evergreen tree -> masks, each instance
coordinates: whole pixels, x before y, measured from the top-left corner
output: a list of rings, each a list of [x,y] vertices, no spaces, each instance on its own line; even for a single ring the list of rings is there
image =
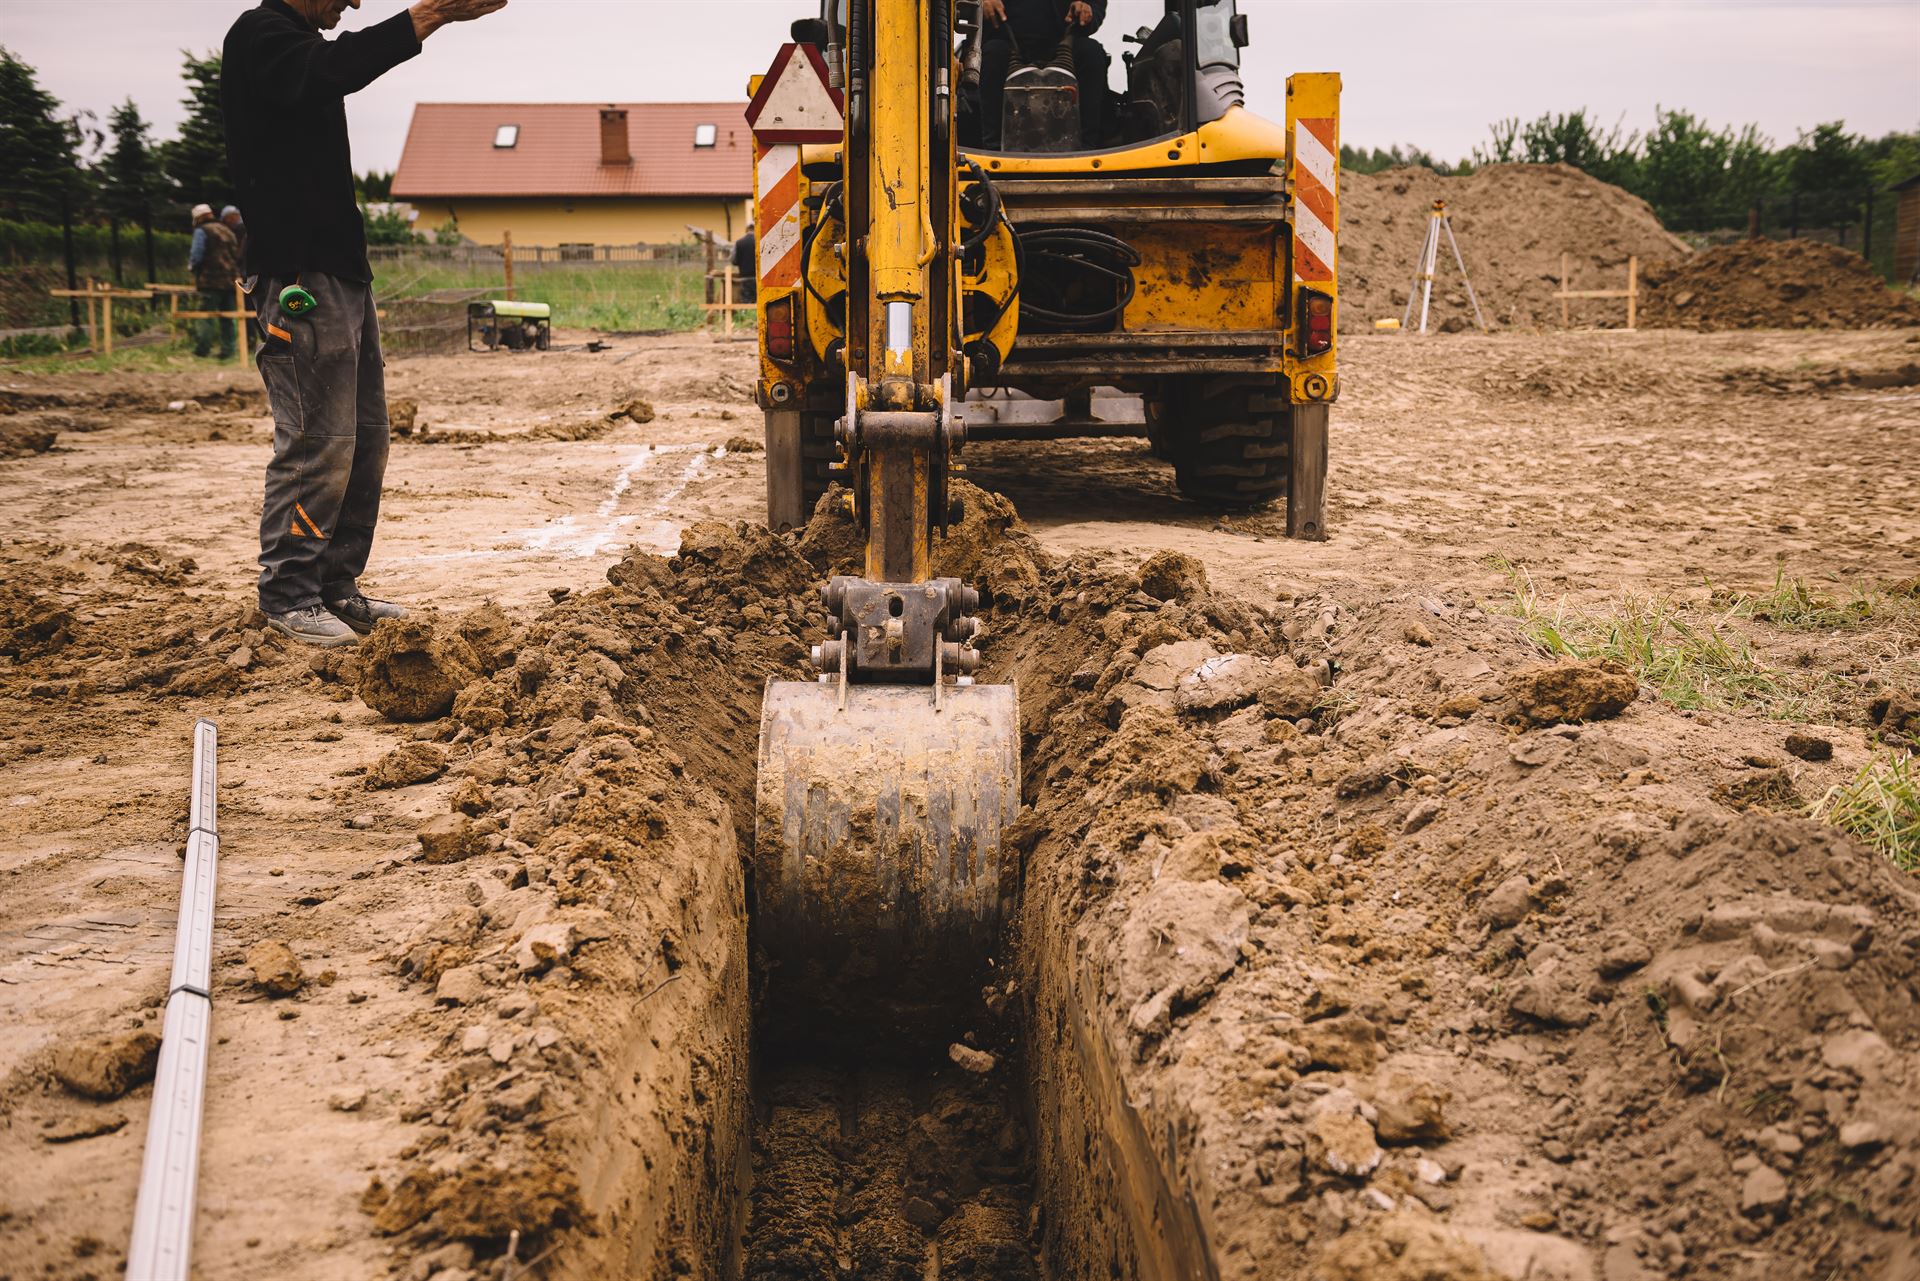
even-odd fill
[[[33,68],[0,46],[0,214],[13,219],[60,222],[64,207],[76,208],[83,203],[80,191],[82,180],[76,152],[77,134],[73,123],[59,118],[59,102],[39,86]]]
[[[108,123],[114,146],[96,167],[100,185],[100,203],[114,227],[115,267],[119,276],[119,233],[121,224],[142,230],[142,255],[148,280],[156,278],[157,266],[151,229],[155,207],[162,197],[164,181],[146,122],[131,97],[112,112]]]
[[[144,225],[161,190],[163,181],[150,137],[150,127],[130,98],[112,112],[109,122],[113,145],[99,166],[103,209],[112,217],[133,225]]]
[[[182,103],[189,109],[178,138],[163,147],[163,166],[176,200],[184,209],[203,201],[217,209],[235,199],[228,169],[220,90],[221,56],[217,51],[200,56],[184,51],[183,77],[189,90]]]

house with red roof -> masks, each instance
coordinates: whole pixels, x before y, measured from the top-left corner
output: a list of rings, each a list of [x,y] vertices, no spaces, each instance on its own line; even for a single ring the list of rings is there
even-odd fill
[[[391,193],[420,211],[415,229],[430,232],[452,221],[469,240],[495,244],[509,231],[516,246],[664,244],[690,240],[690,225],[731,239],[747,229],[752,188],[752,144],[742,102],[589,104],[521,103],[423,103],[416,106]]]

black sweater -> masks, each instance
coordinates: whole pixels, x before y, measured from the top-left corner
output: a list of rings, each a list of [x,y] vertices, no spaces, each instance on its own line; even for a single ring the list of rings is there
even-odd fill
[[[245,270],[286,280],[308,270],[370,283],[363,222],[356,203],[344,99],[421,50],[406,10],[367,29],[326,40],[282,0],[265,0],[235,21],[224,43],[221,91],[230,170],[249,233]]]
[[[1025,47],[1042,43],[1057,44],[1068,30],[1067,13],[1073,0],[1006,0],[1007,20],[1003,27],[987,26],[988,39],[1013,36]],[[1107,14],[1108,0],[1089,0],[1094,17],[1087,27],[1073,27],[1074,32],[1090,36],[1099,29]]]

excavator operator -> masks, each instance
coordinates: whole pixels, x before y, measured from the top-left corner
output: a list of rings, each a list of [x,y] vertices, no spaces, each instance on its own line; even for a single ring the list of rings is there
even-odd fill
[[[1017,65],[1049,63],[1070,33],[1078,82],[1082,149],[1103,146],[1107,130],[1109,54],[1093,36],[1107,16],[1107,0],[980,0],[985,29],[981,52],[980,106],[983,143],[986,150],[999,150],[1002,144],[1002,118],[1005,83],[1010,70]]]

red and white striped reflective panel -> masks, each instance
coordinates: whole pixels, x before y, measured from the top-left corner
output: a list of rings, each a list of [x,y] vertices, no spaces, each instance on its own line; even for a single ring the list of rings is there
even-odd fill
[[[1308,282],[1332,282],[1336,263],[1337,187],[1336,118],[1297,118],[1293,137],[1295,201],[1294,236],[1294,273],[1297,280]]]
[[[799,199],[800,147],[793,145],[756,146],[757,232],[756,243],[759,281],[762,288],[791,288],[799,283],[801,275],[801,229]]]

